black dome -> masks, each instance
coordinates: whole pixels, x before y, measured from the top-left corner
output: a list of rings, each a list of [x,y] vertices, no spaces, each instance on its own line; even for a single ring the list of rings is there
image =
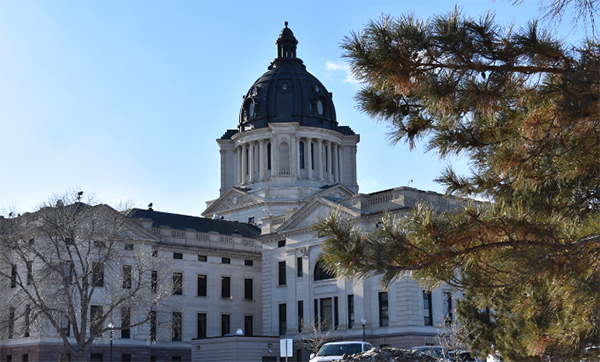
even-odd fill
[[[277,46],[277,58],[272,61],[267,72],[257,80],[246,94],[241,108],[238,128],[239,132],[268,127],[268,123],[283,122],[297,122],[302,126],[318,127],[337,130],[336,114],[332,99],[332,94],[328,92],[321,82],[311,74],[307,72],[302,60],[296,57],[296,46],[298,42],[285,21],[285,27],[281,32],[276,42]]]

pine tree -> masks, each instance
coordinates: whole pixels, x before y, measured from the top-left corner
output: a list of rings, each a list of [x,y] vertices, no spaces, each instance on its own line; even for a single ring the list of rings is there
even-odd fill
[[[382,227],[370,233],[360,231],[334,213],[314,227],[318,235],[324,238],[323,250],[328,267],[339,275],[366,277],[381,274],[384,285],[408,273],[431,288],[445,283],[466,292],[466,298],[457,306],[461,321],[477,327],[473,347],[486,354],[497,350],[507,360],[536,360],[549,357],[578,358],[588,345],[600,343],[600,48],[597,40],[589,39],[577,47],[566,45],[534,21],[519,29],[499,25],[490,13],[476,19],[465,17],[458,11],[421,21],[410,15],[395,18],[384,16],[367,24],[362,31],[349,34],[341,43],[352,72],[364,85],[356,97],[359,109],[373,118],[389,125],[392,143],[405,142],[411,149],[421,142],[442,158],[459,154],[470,159],[471,175],[459,175],[449,168],[436,180],[444,185],[448,194],[488,201],[484,204],[467,201],[458,213],[436,213],[427,203],[416,206],[409,218],[397,219],[387,214]]]

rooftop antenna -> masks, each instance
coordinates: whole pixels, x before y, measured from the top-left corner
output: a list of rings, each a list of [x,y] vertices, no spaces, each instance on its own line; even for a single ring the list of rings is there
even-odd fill
[[[81,195],[82,196],[84,192],[83,191],[79,191],[77,194],[77,200],[79,203],[81,199]]]

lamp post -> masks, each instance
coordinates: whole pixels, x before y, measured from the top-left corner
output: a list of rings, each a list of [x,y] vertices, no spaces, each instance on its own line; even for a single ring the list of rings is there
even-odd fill
[[[365,330],[366,319],[364,318],[361,319],[361,320],[363,335],[363,341],[366,341]]]
[[[111,321],[111,323],[108,324],[108,326],[110,329],[110,362],[114,361],[113,360],[113,331],[112,329],[114,326]]]

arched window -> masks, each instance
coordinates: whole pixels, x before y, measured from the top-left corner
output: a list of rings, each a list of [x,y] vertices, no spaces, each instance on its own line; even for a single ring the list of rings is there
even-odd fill
[[[299,145],[299,164],[301,169],[303,169],[305,168],[304,155],[304,142],[300,142]]]
[[[279,146],[279,171],[282,172],[286,172],[287,170],[287,174],[289,174],[290,168],[289,153],[290,154],[289,150],[289,146],[287,142],[282,142]]]
[[[314,270],[314,281],[330,279],[332,279],[336,278],[334,274],[327,271],[323,269],[322,264],[323,263],[319,260],[316,264]]]

